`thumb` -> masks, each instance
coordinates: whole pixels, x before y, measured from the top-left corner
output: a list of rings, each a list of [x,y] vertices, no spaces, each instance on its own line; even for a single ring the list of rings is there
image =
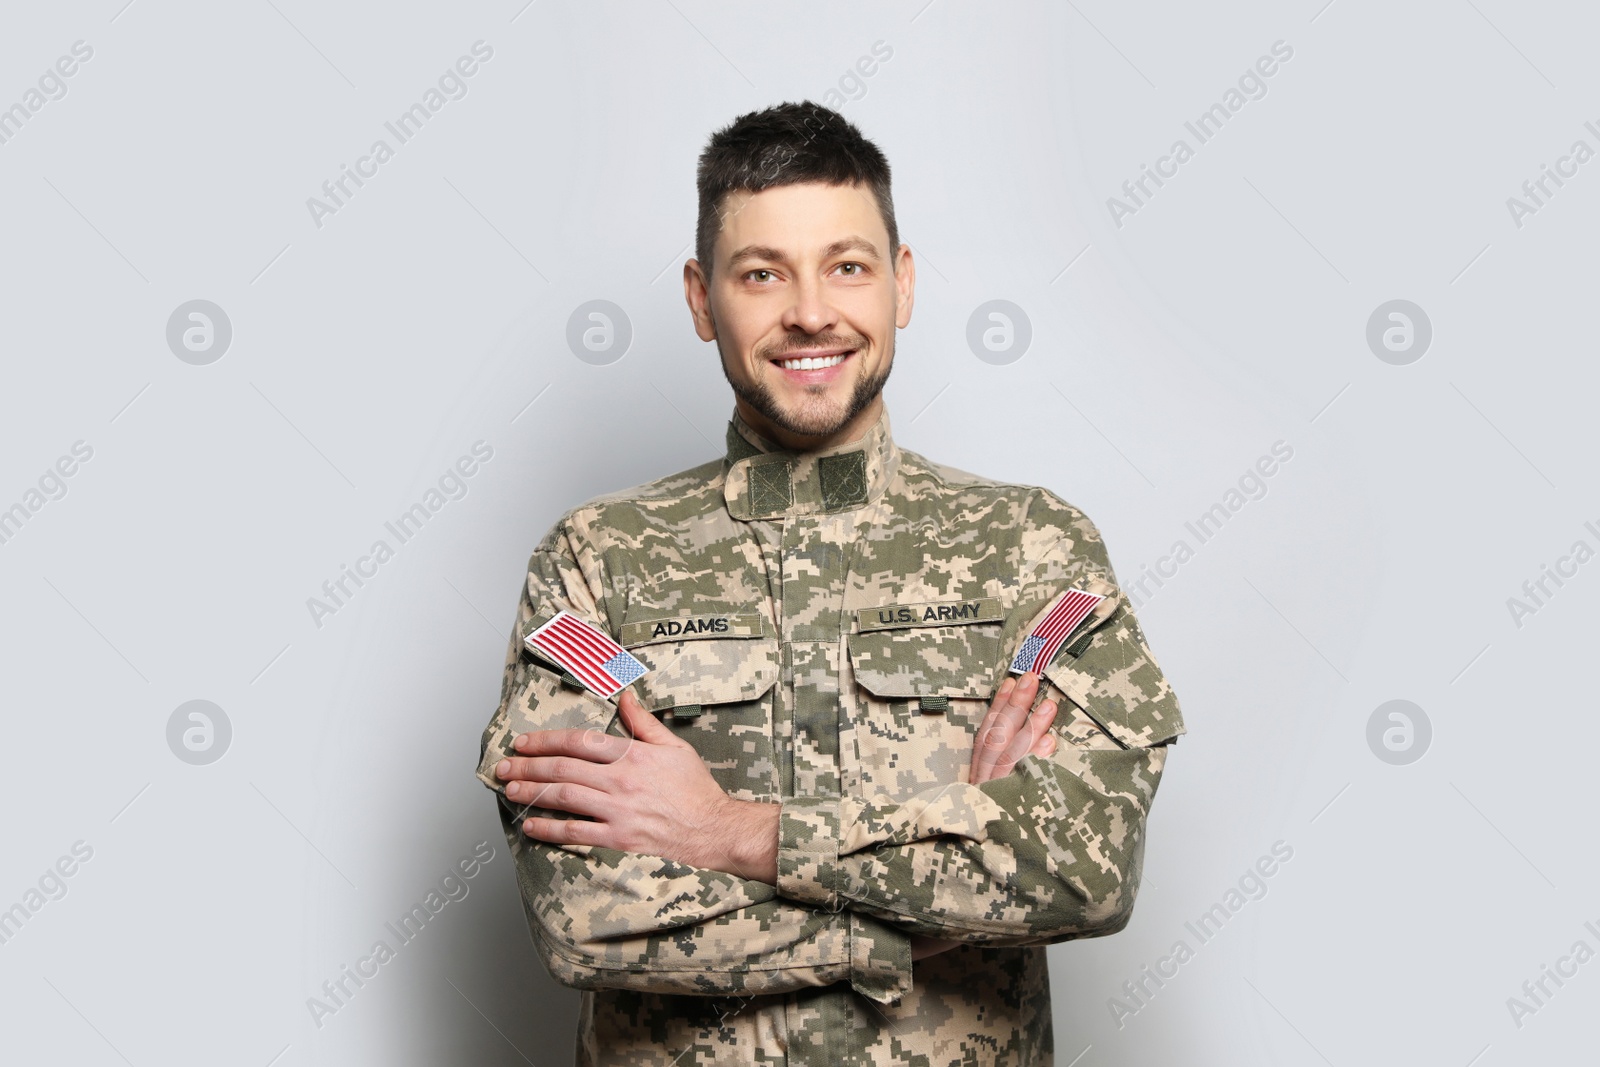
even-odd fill
[[[642,706],[632,689],[624,689],[617,704],[625,727],[631,736],[647,743],[658,744],[676,744],[678,740],[675,734]]]

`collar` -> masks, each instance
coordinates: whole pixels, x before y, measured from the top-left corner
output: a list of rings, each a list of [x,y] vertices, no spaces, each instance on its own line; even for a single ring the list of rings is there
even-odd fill
[[[766,519],[830,513],[862,506],[882,496],[900,466],[900,453],[891,436],[886,406],[880,418],[857,440],[819,451],[789,452],[756,432],[735,412],[728,426],[724,494],[730,514],[740,520]]]

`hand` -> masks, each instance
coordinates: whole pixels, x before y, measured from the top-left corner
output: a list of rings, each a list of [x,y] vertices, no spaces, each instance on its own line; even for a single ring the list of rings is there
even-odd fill
[[[1002,682],[974,739],[973,754],[969,772],[969,783],[976,785],[1006,776],[1025,755],[1034,754],[1047,757],[1055,752],[1056,740],[1050,729],[1057,711],[1056,702],[1046,699],[1030,714],[1028,709],[1038,692],[1039,676],[1031,671],[1016,678],[1008,677]]]
[[[500,760],[495,775],[506,782],[505,797],[520,804],[569,812],[589,819],[525,818],[521,828],[529,837],[555,844],[584,844],[655,856],[753,878],[740,869],[763,866],[750,852],[749,840],[761,841],[770,821],[772,862],[775,875],[778,806],[735,802],[715,781],[696,750],[643,708],[630,689],[617,702],[628,736],[614,736],[594,729],[566,729],[529,732],[514,737],[513,748],[522,755]]]
[[[1011,772],[1017,762],[1029,753],[1047,757],[1056,750],[1056,739],[1050,728],[1057,712],[1057,705],[1046,699],[1030,714],[1028,709],[1038,691],[1039,675],[1029,672],[1019,678],[1007,677],[1002,683],[975,737],[968,783],[976,785],[1003,777]],[[919,935],[911,935],[911,952],[914,961],[955,948],[962,943]]]

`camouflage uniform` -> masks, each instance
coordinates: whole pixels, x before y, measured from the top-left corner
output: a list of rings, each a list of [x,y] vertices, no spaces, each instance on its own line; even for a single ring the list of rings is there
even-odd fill
[[[570,510],[534,552],[504,670],[501,705],[484,734],[479,779],[500,791],[494,768],[519,732],[587,726],[624,734],[614,706],[527,649],[521,638],[563,608],[597,625],[652,669],[634,685],[643,705],[698,750],[717,783],[734,799],[781,802],[777,886],[643,854],[530,841],[519,829],[528,807],[499,801],[536,950],[558,982],[582,989],[578,1064],[1052,1064],[1052,1012],[1044,945],[1119,931],[1128,922],[1141,873],[1144,823],[1171,740],[1184,731],[1177,703],[1119,590],[1098,532],[1083,514],[1043,489],[998,483],[937,465],[893,443],[886,414],[861,440],[816,453],[786,453],[734,417],[723,459]],[[1056,754],[1024,757],[1005,778],[967,785],[974,736],[1015,650],[1061,593],[1073,587],[1109,594],[1046,668],[1041,690],[1058,702]],[[912,965],[912,933],[963,943]]]

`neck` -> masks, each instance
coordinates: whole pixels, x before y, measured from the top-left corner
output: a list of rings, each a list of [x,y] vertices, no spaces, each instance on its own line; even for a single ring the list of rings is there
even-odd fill
[[[735,410],[752,430],[788,451],[803,453],[817,451],[852,442],[860,438],[878,421],[884,407],[881,392],[860,412],[834,432],[823,435],[798,434],[782,428],[747,404],[742,397],[735,397]]]

